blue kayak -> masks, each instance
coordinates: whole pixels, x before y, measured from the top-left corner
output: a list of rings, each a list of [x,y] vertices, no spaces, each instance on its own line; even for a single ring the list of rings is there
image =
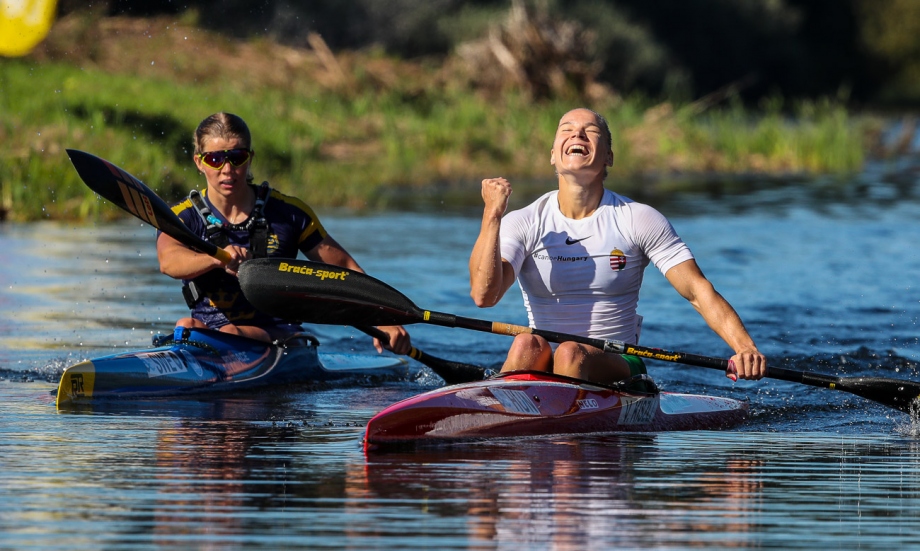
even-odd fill
[[[59,409],[71,404],[87,403],[100,399],[151,396],[175,396],[196,393],[241,390],[270,385],[356,381],[372,377],[384,379],[404,378],[408,376],[408,362],[402,358],[375,354],[319,353],[316,337],[305,334],[296,334],[282,341],[269,343],[210,330],[177,328],[175,335],[155,336],[151,349],[115,354],[81,362],[64,369],[59,385],[56,402]]]

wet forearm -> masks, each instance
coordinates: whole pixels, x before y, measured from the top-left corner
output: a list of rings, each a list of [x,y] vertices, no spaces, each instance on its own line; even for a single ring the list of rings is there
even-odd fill
[[[177,279],[183,279],[188,280],[193,279],[214,269],[222,267],[221,263],[215,258],[186,249],[177,248],[160,256],[160,271],[164,274]]]
[[[499,234],[501,219],[496,217],[484,216],[480,233],[474,245],[469,264],[471,296],[476,304],[481,307],[494,305],[499,301],[504,291],[502,272],[502,263],[500,253]]]
[[[756,345],[744,326],[740,317],[731,305],[716,291],[710,287],[709,291],[705,292],[704,296],[693,302],[697,310],[711,329],[723,339],[735,352],[756,349]]]

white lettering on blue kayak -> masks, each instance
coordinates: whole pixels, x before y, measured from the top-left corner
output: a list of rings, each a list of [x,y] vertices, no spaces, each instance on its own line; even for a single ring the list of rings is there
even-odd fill
[[[187,372],[187,365],[178,355],[171,351],[160,351],[136,355],[146,367],[149,378]]]
[[[222,357],[222,361],[224,365],[224,370],[227,375],[235,375],[246,371],[258,365],[258,361],[250,361],[248,355],[242,352],[235,352],[229,352]]]

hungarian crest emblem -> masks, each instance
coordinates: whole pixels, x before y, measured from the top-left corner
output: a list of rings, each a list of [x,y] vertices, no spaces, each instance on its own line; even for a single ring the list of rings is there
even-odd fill
[[[616,248],[610,252],[609,259],[611,269],[615,271],[620,271],[625,267],[626,263],[626,256],[624,252]]]

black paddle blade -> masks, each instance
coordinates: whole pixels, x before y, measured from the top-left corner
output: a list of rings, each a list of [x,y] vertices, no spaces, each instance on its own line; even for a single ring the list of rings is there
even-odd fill
[[[406,297],[390,286],[369,276],[337,266],[316,262],[285,259],[264,258],[243,262],[238,272],[241,288],[247,300],[262,312],[291,321],[336,325],[406,325],[423,321],[423,312]]]
[[[892,379],[872,377],[854,377],[850,378],[842,378],[829,388],[848,392],[907,413],[912,413],[911,409],[919,409],[920,403],[917,403],[917,399],[920,395],[920,384],[914,382]]]
[[[145,222],[169,235],[178,241],[211,256],[218,256],[218,247],[193,234],[160,197],[134,176],[113,164],[96,156],[79,150],[66,149],[70,159],[84,183],[99,195]]]

